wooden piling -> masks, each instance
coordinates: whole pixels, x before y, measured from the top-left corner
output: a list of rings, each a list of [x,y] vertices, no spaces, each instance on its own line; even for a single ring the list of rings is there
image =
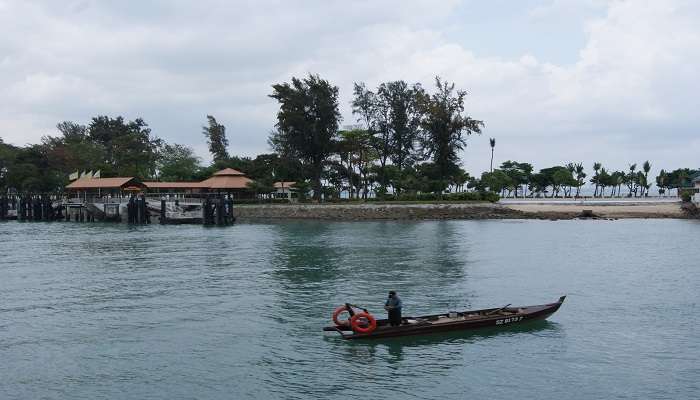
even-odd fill
[[[135,201],[135,196],[132,195],[129,200],[128,204],[127,205],[127,221],[130,225],[131,224],[135,223],[135,210],[136,206]]]
[[[234,215],[233,206],[233,200],[232,196],[229,195],[226,202],[227,202],[227,215],[229,225],[234,223],[236,219]]]
[[[216,216],[216,225],[220,226],[224,225],[224,221],[223,198],[219,196],[216,200],[216,213],[215,218]]]
[[[8,212],[6,211],[8,210],[7,205],[7,200],[6,196],[3,195],[0,199],[0,220],[6,220]]]

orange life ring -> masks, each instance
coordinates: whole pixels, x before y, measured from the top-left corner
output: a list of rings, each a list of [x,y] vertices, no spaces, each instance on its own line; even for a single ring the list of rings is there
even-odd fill
[[[339,318],[340,314],[344,312],[348,312],[349,315],[349,312],[348,307],[344,305],[336,308],[333,313],[332,318],[333,322],[338,326],[346,326],[350,325],[350,317],[347,318],[349,319],[341,320]]]
[[[359,333],[370,333],[374,331],[377,326],[377,322],[375,318],[370,314],[365,312],[361,312],[355,314],[350,320],[350,325],[354,332]]]

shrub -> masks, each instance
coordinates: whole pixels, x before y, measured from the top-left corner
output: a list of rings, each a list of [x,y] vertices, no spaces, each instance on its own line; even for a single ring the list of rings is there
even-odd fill
[[[682,201],[685,202],[690,202],[692,197],[692,195],[691,191],[686,190],[682,190],[680,196]]]

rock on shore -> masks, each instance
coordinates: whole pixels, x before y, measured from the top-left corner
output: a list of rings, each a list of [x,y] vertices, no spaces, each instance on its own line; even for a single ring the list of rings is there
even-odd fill
[[[595,216],[603,219],[632,218],[687,218],[677,204],[650,205],[639,206],[629,205],[617,205],[595,206],[535,204],[521,205],[511,205],[483,202],[467,203],[388,204],[376,203],[332,204],[242,205],[235,207],[234,215],[241,220],[268,219],[298,219],[351,221],[374,220],[432,220],[455,219],[573,219],[581,217],[583,209],[590,209]]]
[[[434,219],[508,219],[527,218],[526,213],[499,205],[490,203],[423,204],[387,204],[366,203],[362,204],[321,204],[267,205],[246,205],[235,207],[235,217],[242,219],[309,219],[332,220],[411,220]]]

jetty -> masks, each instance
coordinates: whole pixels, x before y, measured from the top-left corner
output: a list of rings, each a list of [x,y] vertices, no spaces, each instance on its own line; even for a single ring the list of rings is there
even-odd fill
[[[136,224],[197,224],[221,226],[231,225],[235,222],[234,205],[237,200],[254,199],[254,195],[248,188],[249,179],[242,172],[229,168],[217,172],[209,178],[200,182],[155,182],[141,181],[134,177],[90,178],[80,178],[67,185],[64,193],[40,194],[8,194],[0,197],[0,220],[37,221],[110,222]]]

